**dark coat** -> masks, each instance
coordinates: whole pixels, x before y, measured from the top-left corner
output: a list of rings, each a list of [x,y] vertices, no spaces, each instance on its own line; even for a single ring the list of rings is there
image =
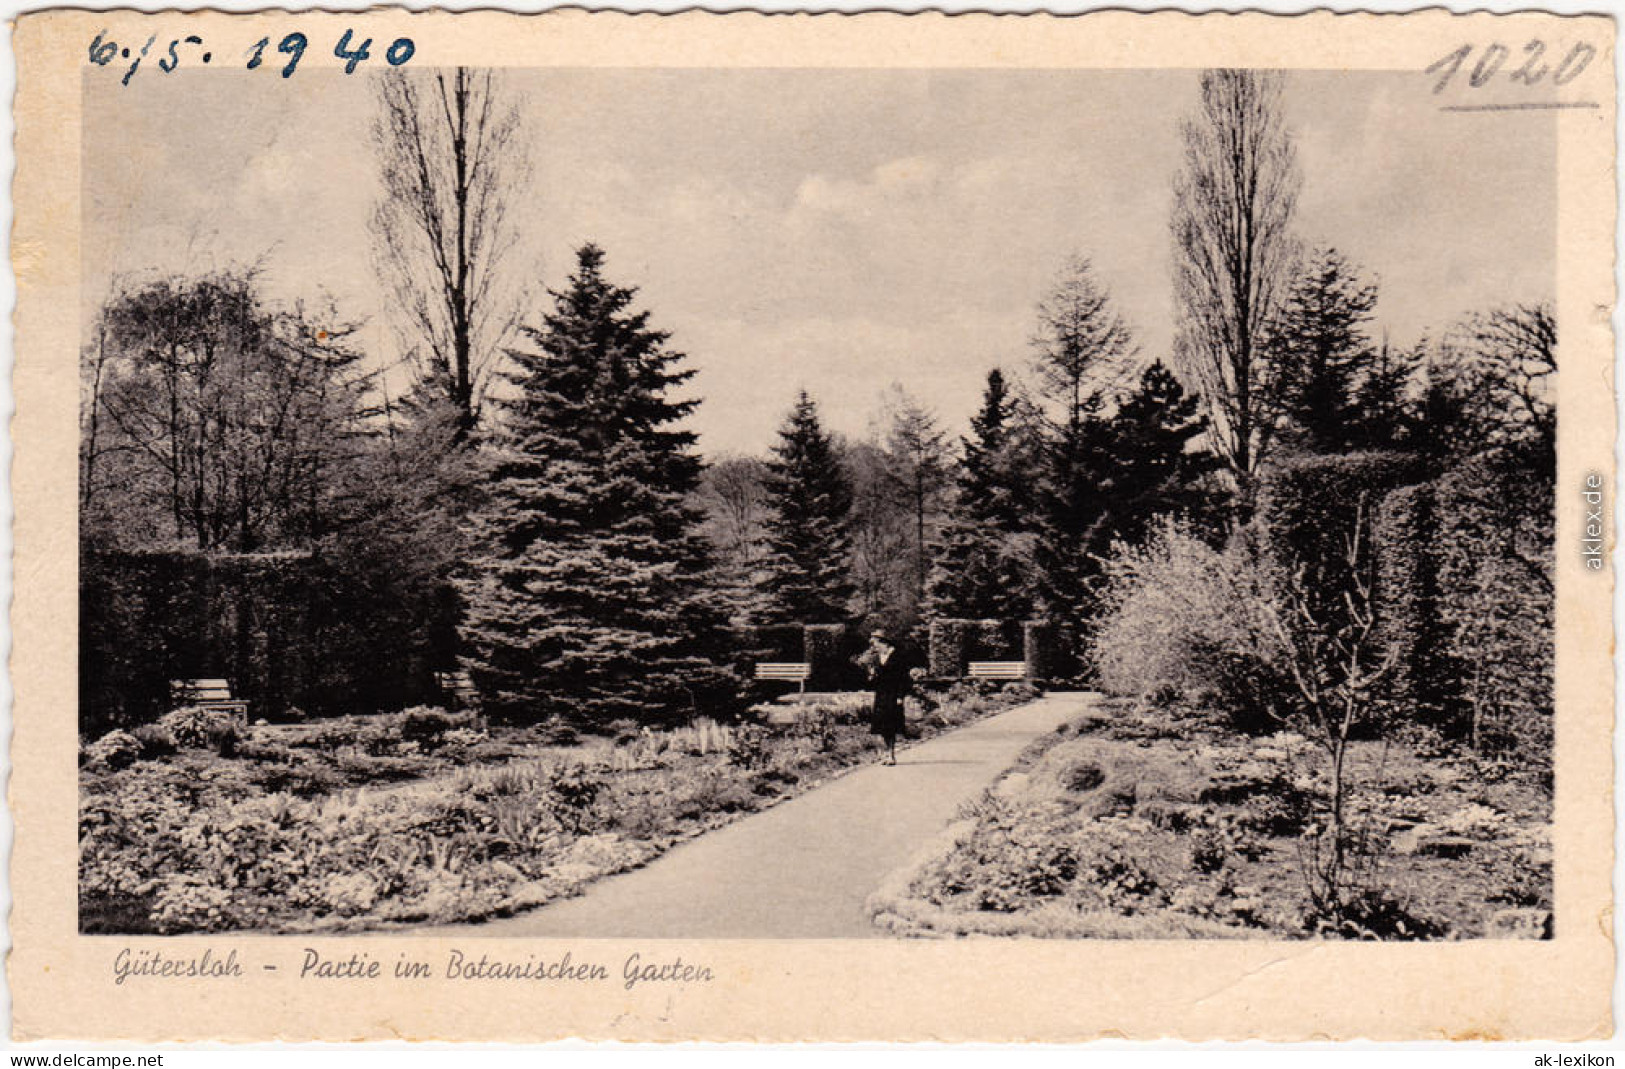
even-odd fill
[[[905,721],[904,710],[904,699],[909,692],[912,682],[908,661],[901,649],[894,649],[885,662],[873,664],[869,673],[875,694],[870,726],[874,732],[891,740],[903,733]]]

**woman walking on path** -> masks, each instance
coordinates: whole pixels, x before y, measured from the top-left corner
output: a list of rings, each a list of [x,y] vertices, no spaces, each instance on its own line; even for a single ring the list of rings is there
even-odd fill
[[[904,730],[904,699],[910,689],[911,678],[906,660],[899,649],[889,641],[884,633],[877,631],[871,635],[869,647],[863,658],[874,690],[871,724],[872,730],[883,738],[888,748],[884,764],[896,765],[896,738]]]

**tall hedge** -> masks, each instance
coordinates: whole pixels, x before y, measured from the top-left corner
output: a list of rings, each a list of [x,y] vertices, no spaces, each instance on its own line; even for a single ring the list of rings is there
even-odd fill
[[[970,657],[972,632],[976,625],[973,621],[959,619],[940,618],[930,621],[928,654],[929,673],[933,679],[956,679],[962,677]]]
[[[1420,461],[1412,455],[1390,452],[1365,452],[1303,457],[1281,462],[1266,475],[1260,488],[1258,511],[1273,543],[1293,564],[1306,566],[1308,584],[1337,603],[1347,580],[1347,548],[1357,520],[1370,523],[1382,499],[1394,489],[1416,483],[1423,475]]]
[[[1516,751],[1529,761],[1550,762],[1553,737],[1555,624],[1553,484],[1549,474],[1502,458],[1480,457],[1442,476],[1435,485],[1438,530],[1428,542],[1437,556],[1438,617],[1444,629],[1443,662],[1456,687],[1458,730],[1482,749]]]
[[[1383,689],[1390,709],[1440,727],[1484,750],[1516,751],[1535,764],[1551,760],[1555,607],[1552,582],[1553,492],[1550,476],[1507,457],[1479,456],[1431,482],[1389,493],[1376,513],[1373,536],[1376,557],[1378,637],[1393,663]]]
[[[1379,646],[1391,665],[1381,698],[1388,710],[1436,724],[1445,723],[1451,698],[1441,658],[1444,636],[1439,615],[1438,560],[1429,550],[1437,530],[1435,487],[1429,483],[1395,489],[1382,500],[1373,518],[1372,537],[1376,568],[1375,596]]]
[[[810,624],[803,627],[804,643],[804,658],[809,667],[808,688],[832,688],[848,681],[851,674],[849,644],[846,627],[842,624]]]
[[[1023,647],[1026,677],[1033,682],[1070,678],[1078,672],[1075,634],[1069,626],[1046,620],[1026,621],[1023,626]]]
[[[370,712],[437,700],[433,670],[450,666],[449,653],[437,639],[439,615],[453,610],[438,588],[403,597],[399,591],[381,591],[308,554],[213,555],[190,552],[84,553],[80,570],[80,730],[88,734],[153,721],[169,707],[169,681],[188,678],[227,678],[236,695],[251,702],[251,716],[279,717],[295,706],[307,713]]]

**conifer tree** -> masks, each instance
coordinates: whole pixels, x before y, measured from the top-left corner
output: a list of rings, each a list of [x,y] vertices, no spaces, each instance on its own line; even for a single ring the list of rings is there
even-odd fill
[[[1110,423],[1114,492],[1109,503],[1109,537],[1131,543],[1142,540],[1153,516],[1196,512],[1207,502],[1198,481],[1216,466],[1214,458],[1206,451],[1193,451],[1189,444],[1207,429],[1198,398],[1185,392],[1175,375],[1159,360],[1145,370],[1135,391],[1121,401]]]
[[[1374,355],[1366,329],[1376,303],[1376,286],[1362,282],[1355,268],[1334,249],[1319,250],[1293,284],[1282,315],[1274,328],[1270,356],[1283,423],[1278,433],[1283,443],[1311,453],[1332,453],[1348,450],[1358,436],[1359,411],[1356,391],[1373,362]]]
[[[849,571],[851,487],[831,437],[822,429],[814,400],[803,389],[779,434],[781,440],[773,447],[766,483],[769,505],[767,520],[769,550],[766,585],[772,600],[770,619],[787,624],[835,623],[845,621],[853,589]]]
[[[928,590],[927,612],[937,617],[1024,620],[1031,612],[1030,471],[1027,462],[1030,457],[1018,418],[1017,404],[1000,369],[994,367],[988,375],[981,408],[971,420],[972,437],[961,439],[961,455],[955,495],[938,545]]]
[[[1081,624],[1092,601],[1091,585],[1098,572],[1096,559],[1108,546],[1112,503],[1117,492],[1117,473],[1111,451],[1111,425],[1105,414],[1107,402],[1101,392],[1087,394],[1069,425],[1053,427],[1044,451],[1036,495],[1038,503],[1034,560],[1035,565],[1036,609],[1051,619]]]
[[[1391,450],[1411,445],[1411,405],[1408,394],[1424,361],[1428,346],[1425,340],[1412,351],[1396,351],[1386,341],[1375,351],[1355,394],[1355,414],[1351,447],[1357,450]]]
[[[481,550],[461,584],[465,604],[464,658],[489,712],[521,721],[555,717],[595,725],[623,716],[650,723],[688,715],[726,679],[715,666],[721,654],[721,616],[706,585],[710,551],[690,501],[701,472],[692,434],[675,426],[698,402],[667,396],[693,374],[678,367],[684,355],[667,348],[668,334],[648,327],[648,312],[632,310],[635,290],[612,285],[602,274],[604,252],[590,243],[577,252],[577,270],[540,325],[523,329],[530,346],[511,351],[513,395],[501,399],[507,437],[494,462],[487,505],[478,515],[476,534]]]
[[[1119,376],[1137,353],[1132,333],[1086,259],[1073,258],[1039,307],[1039,333],[1033,338],[1034,368],[1042,384],[1052,419],[1041,466],[1037,472],[1037,536],[1034,560],[1040,611],[1055,619],[1081,623],[1090,599],[1088,585],[1097,570],[1092,556],[1101,549],[1107,507],[1113,492],[1108,424],[1103,414],[1108,400],[1100,382]]]

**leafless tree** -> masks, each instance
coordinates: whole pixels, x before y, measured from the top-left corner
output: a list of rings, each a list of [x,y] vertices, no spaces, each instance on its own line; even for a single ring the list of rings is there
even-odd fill
[[[1504,306],[1472,317],[1448,341],[1461,351],[1456,355],[1470,381],[1468,388],[1487,442],[1500,445],[1521,438],[1531,438],[1551,449],[1555,442],[1556,414],[1550,385],[1556,372],[1557,333],[1554,315],[1549,304]]]
[[[747,574],[758,566],[766,554],[764,521],[768,507],[765,483],[767,466],[757,458],[741,456],[727,456],[708,466],[702,475],[698,499],[707,516],[706,526],[721,559],[730,566]]]
[[[518,136],[519,112],[493,72],[458,68],[422,73],[390,72],[379,79],[378,112],[372,133],[380,164],[383,192],[372,220],[376,261],[392,292],[400,330],[419,361],[419,376],[453,404],[464,436],[477,424],[482,395],[496,355],[515,326],[520,294],[499,269],[516,240],[506,212],[528,168]]]
[[[1296,691],[1296,712],[1285,719],[1317,742],[1327,757],[1329,821],[1322,841],[1312,844],[1306,873],[1311,900],[1324,917],[1338,917],[1348,904],[1351,841],[1346,814],[1350,790],[1347,762],[1351,733],[1372,715],[1376,687],[1393,668],[1393,653],[1378,650],[1374,555],[1370,546],[1370,511],[1364,496],[1356,502],[1352,528],[1344,543],[1342,566],[1346,571],[1339,597],[1326,597],[1309,578],[1309,569],[1302,563],[1286,577],[1281,604],[1265,599],[1260,606],[1276,635],[1288,675]]]
[[[913,561],[913,581],[912,600],[917,605],[923,601],[929,565],[928,534],[938,526],[945,506],[944,496],[949,486],[949,454],[945,436],[938,426],[934,414],[900,385],[895,383],[883,394],[882,419],[885,429],[885,448],[890,463],[886,477],[911,518],[914,536],[911,551]]]
[[[1180,371],[1205,399],[1214,447],[1227,464],[1246,500],[1259,461],[1269,442],[1271,401],[1264,357],[1268,330],[1283,298],[1295,256],[1290,227],[1301,182],[1292,136],[1283,118],[1281,77],[1277,74],[1240,70],[1209,70],[1201,78],[1201,108],[1183,124],[1184,164],[1176,179],[1172,226],[1178,318],[1175,355]]]

